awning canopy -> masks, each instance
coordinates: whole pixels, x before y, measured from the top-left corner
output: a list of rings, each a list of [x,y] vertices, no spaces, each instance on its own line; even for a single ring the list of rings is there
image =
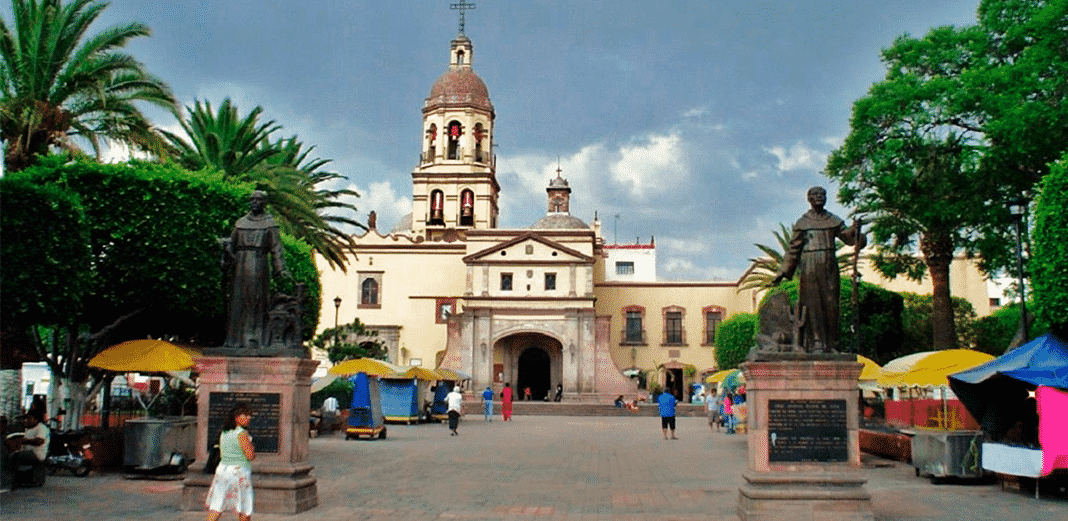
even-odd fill
[[[347,360],[332,367],[328,370],[328,374],[337,375],[350,375],[363,373],[374,376],[382,376],[400,372],[400,367],[385,361],[367,358],[359,358],[357,359]]]
[[[993,355],[969,349],[951,349],[947,350],[916,353],[890,361],[882,369],[882,375],[876,380],[881,387],[909,387],[916,386],[925,387],[929,386],[934,387],[948,385],[948,375],[969,369],[994,359]]]

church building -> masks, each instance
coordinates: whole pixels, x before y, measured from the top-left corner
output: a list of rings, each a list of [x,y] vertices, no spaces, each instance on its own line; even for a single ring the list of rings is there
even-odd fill
[[[496,117],[487,86],[474,70],[474,44],[462,31],[450,42],[448,68],[433,84],[423,106],[420,160],[412,172],[412,213],[386,233],[371,217],[368,232],[353,237],[355,243],[346,274],[320,261],[324,303],[341,296],[338,312],[342,324],[356,318],[379,334],[394,364],[454,369],[471,375],[469,389],[500,388],[507,382],[517,389],[530,388],[534,399],[547,398],[560,383],[565,399],[610,402],[619,394],[634,395],[637,381],[627,376],[643,370],[649,379],[686,397],[687,385],[716,369],[714,337],[717,324],[736,312],[754,312],[760,296],[748,290],[738,293],[739,282],[669,282],[656,280],[656,243],[625,245],[605,244],[599,220],[587,223],[571,214],[572,205],[582,206],[583,193],[573,194],[563,171],[546,181],[545,216],[523,229],[499,229],[499,187],[493,150]],[[954,295],[985,302],[985,283],[954,289]]]

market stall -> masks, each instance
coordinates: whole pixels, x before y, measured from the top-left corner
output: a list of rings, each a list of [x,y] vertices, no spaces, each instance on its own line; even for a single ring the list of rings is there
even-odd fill
[[[988,441],[983,443],[982,468],[1003,476],[1038,478],[1051,475],[1056,469],[1068,469],[1068,343],[1050,334],[1046,334],[1013,350],[998,358],[970,370],[950,375],[950,386],[978,422],[986,435]],[[1035,491],[1037,497],[1039,489],[1036,482]]]

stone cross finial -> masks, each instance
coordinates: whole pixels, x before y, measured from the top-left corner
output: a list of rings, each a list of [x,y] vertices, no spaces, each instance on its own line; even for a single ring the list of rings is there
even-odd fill
[[[465,11],[468,9],[475,9],[476,5],[473,3],[469,3],[463,0],[459,1],[461,2],[450,4],[450,9],[456,10],[460,10],[459,27],[459,34],[464,34],[465,20]]]

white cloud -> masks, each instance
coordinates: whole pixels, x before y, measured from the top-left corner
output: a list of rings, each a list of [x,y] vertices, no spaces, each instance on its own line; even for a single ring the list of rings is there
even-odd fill
[[[619,159],[612,163],[609,170],[613,180],[627,187],[632,196],[637,196],[647,191],[662,192],[675,189],[681,183],[687,180],[689,173],[681,137],[677,132],[669,135],[651,135],[637,143],[623,146],[619,151]]]
[[[355,198],[350,196],[344,197],[343,201],[352,204],[358,208],[359,214],[358,221],[366,224],[369,211],[375,211],[377,215],[377,228],[379,232],[384,234],[390,230],[405,216],[411,212],[412,204],[408,197],[399,196],[388,180],[380,182],[371,182],[366,190],[354,184],[350,184],[347,188],[356,191],[361,197]]]
[[[818,170],[823,168],[828,154],[809,147],[799,141],[787,149],[780,146],[763,149],[778,158],[778,169],[781,171],[789,171],[803,169],[811,169]]]
[[[682,114],[682,118],[693,118],[703,116],[709,113],[709,110],[707,106],[700,107],[696,107],[688,110]]]
[[[695,253],[699,253],[707,250],[707,246],[699,240],[691,239],[659,238],[657,241],[657,246],[666,248],[668,250],[678,252],[691,254]]]

